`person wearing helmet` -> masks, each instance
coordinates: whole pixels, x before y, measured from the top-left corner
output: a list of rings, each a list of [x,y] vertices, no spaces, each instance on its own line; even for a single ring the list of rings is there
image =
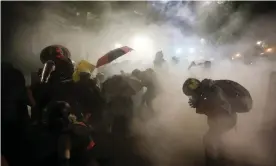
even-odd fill
[[[154,62],[153,62],[155,67],[162,67],[165,62],[164,56],[162,51],[160,51],[156,53],[155,57]]]
[[[80,81],[80,79],[90,79],[91,75],[95,68],[95,65],[92,64],[85,60],[81,60],[83,61],[80,61],[76,67],[76,68],[73,74],[73,80],[76,82]]]
[[[132,75],[139,79],[141,82],[143,86],[147,88],[146,92],[143,96],[143,101],[142,103],[146,104],[146,105],[149,109],[153,110],[153,108],[152,103],[156,96],[159,89],[159,84],[158,84],[156,75],[153,69],[149,68],[144,71],[139,71],[141,70],[135,69],[132,73]]]
[[[48,61],[50,61],[54,62],[55,66],[55,70],[52,74],[52,80],[55,79],[64,79],[62,80],[71,79],[72,77],[72,75],[74,71],[74,65],[71,59],[71,54],[67,48],[61,45],[51,45],[47,47],[46,47],[42,50],[40,54],[40,58],[41,62],[45,65]]]
[[[37,104],[33,110],[38,112],[36,116],[34,116],[35,120],[37,119],[41,119],[41,112],[49,102],[56,101],[64,101],[69,103],[72,107],[73,113],[81,120],[87,120],[95,122],[101,117],[101,112],[103,104],[103,100],[100,93],[100,90],[97,86],[97,82],[89,77],[95,67],[94,65],[84,60],[79,62],[76,68],[76,72],[73,74],[74,70],[74,66],[70,58],[70,53],[67,48],[60,46],[52,45],[42,50],[41,55],[41,59],[42,63],[47,63],[51,72],[47,72],[50,76],[47,82],[43,83],[38,83],[36,87],[32,88],[33,95],[35,99]],[[52,66],[56,66],[52,68]]]
[[[196,109],[196,113],[203,114],[207,115],[207,122],[209,129],[207,133],[205,134],[203,142],[204,142],[206,158],[207,165],[213,166],[220,165],[223,158],[223,150],[221,142],[221,136],[228,131],[232,129],[236,126],[237,118],[237,113],[247,112],[251,110],[252,106],[252,99],[249,92],[241,85],[233,81],[227,80],[217,80],[205,79],[201,81],[197,79],[193,78],[188,78],[184,83],[182,89],[184,94],[189,97],[189,102],[188,102],[191,107]]]
[[[189,96],[196,97],[197,91],[199,87],[200,83],[201,82],[197,79],[193,78],[190,78],[186,80],[183,85],[182,90],[185,95]]]
[[[131,75],[136,77],[139,78],[141,77],[142,71],[138,70],[140,69],[136,69],[132,71]]]
[[[70,58],[71,56],[70,52],[66,47],[59,45],[51,45],[46,47],[41,51],[40,55],[40,59],[43,65],[43,68],[39,69],[38,72],[32,74],[32,83],[30,89],[36,104],[32,109],[32,119],[36,121],[36,120],[41,119],[41,111],[47,104],[52,97],[62,96],[66,96],[65,92],[68,93],[72,89],[71,86],[73,86],[72,79],[72,75],[74,71],[74,66]]]

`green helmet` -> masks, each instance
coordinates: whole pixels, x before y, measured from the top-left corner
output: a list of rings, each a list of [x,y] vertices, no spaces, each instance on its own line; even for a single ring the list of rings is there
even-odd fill
[[[195,90],[199,87],[200,83],[201,82],[197,79],[193,78],[188,78],[184,83],[182,89],[183,93],[188,96],[192,96],[195,92]]]

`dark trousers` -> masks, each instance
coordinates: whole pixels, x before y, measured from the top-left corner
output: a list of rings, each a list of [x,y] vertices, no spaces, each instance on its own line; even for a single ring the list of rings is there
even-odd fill
[[[223,154],[224,149],[223,146],[221,138],[223,134],[234,128],[236,124],[237,120],[237,115],[235,114],[231,114],[233,115],[221,115],[209,117],[208,118],[209,131],[205,134],[203,142],[204,144],[206,160],[206,166],[223,166],[226,159]]]

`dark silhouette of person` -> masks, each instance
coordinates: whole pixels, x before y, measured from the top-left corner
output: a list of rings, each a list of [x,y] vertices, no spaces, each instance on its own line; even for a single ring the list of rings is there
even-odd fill
[[[205,79],[201,81],[194,78],[188,78],[184,83],[182,89],[185,95],[189,96],[189,103],[192,108],[196,108],[196,113],[203,114],[207,116],[207,122],[209,129],[207,133],[205,134],[203,142],[205,147],[206,161],[208,166],[213,166],[222,165],[223,159],[223,149],[221,141],[221,137],[222,135],[235,127],[237,122],[237,113],[249,112],[252,108],[252,104],[253,102],[250,94],[247,89],[235,82],[230,80],[217,80]]]

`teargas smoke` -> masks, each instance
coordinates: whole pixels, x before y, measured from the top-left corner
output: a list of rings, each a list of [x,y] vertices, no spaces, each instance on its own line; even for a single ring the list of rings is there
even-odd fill
[[[74,9],[67,2],[58,2],[52,3],[44,2],[37,14],[38,19],[30,24],[25,22],[17,28],[13,37],[13,54],[22,67],[27,66],[39,67],[39,53],[46,45],[61,44],[68,48],[71,52],[73,60],[77,62],[84,59],[95,64],[98,58],[115,47],[126,46],[134,47],[134,51],[105,66],[103,70],[107,75],[118,74],[122,71],[129,73],[136,68],[143,69],[151,67],[156,52],[163,50],[166,63],[161,69],[155,69],[164,91],[154,100],[154,115],[149,115],[145,109],[143,115],[133,119],[132,131],[138,137],[137,146],[140,153],[149,158],[157,166],[174,166],[182,164],[192,166],[203,162],[203,152],[202,137],[207,130],[206,117],[196,114],[194,109],[191,109],[187,103],[188,99],[181,90],[184,80],[189,77],[219,79],[228,79],[236,81],[248,89],[253,97],[254,103],[252,112],[239,115],[237,129],[226,134],[224,141],[230,156],[238,160],[255,163],[264,162],[263,158],[267,152],[260,142],[259,133],[263,119],[264,109],[267,105],[266,100],[270,73],[276,65],[271,62],[259,61],[251,65],[245,65],[241,63],[234,63],[228,55],[240,53],[237,58],[243,55],[242,53],[251,43],[255,43],[260,40],[257,36],[274,38],[271,30],[275,29],[275,21],[271,21],[270,17],[263,16],[252,21],[248,21],[249,10],[236,10],[228,9],[221,15],[222,6],[228,3],[204,2],[198,2],[194,9],[190,9],[190,3],[184,4],[176,1],[174,5],[168,1],[161,2],[136,2],[125,4],[113,5],[117,2],[92,2],[101,10],[94,13],[87,8],[79,7]],[[208,71],[198,66],[187,70],[191,61],[212,60],[212,66]],[[26,4],[21,6],[20,10],[26,18],[33,18],[33,7]],[[234,41],[233,34],[246,25],[247,29],[241,33],[236,41],[223,44],[229,38]],[[214,27],[215,21],[226,20],[226,15],[232,15],[221,28]],[[180,58],[180,62],[176,65],[169,63],[173,56]],[[82,2],[75,2],[81,6],[87,6],[81,4]],[[178,22],[185,22],[185,26]],[[65,12],[70,10],[71,15]]]

